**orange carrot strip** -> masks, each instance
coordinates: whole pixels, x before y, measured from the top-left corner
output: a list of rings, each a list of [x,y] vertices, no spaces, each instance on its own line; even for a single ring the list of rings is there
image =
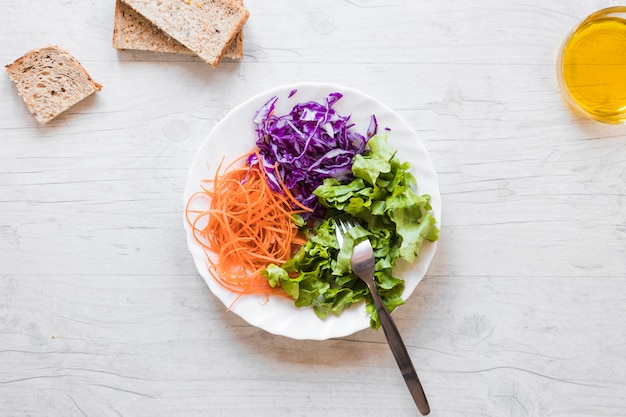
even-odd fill
[[[294,214],[310,211],[293,197],[280,178],[279,180],[283,193],[277,193],[270,189],[265,177],[265,171],[261,165],[252,167],[238,165],[251,154],[246,154],[232,162],[222,171],[222,161],[212,179],[203,181],[209,186],[200,185],[202,190],[192,195],[187,203],[186,214],[194,239],[206,252],[208,270],[217,282],[225,288],[241,295],[255,293],[267,295],[281,293],[280,289],[272,288],[261,272],[271,263],[281,265],[291,257],[294,245],[303,245],[306,241],[298,232],[298,227],[293,221]],[[191,209],[192,203],[202,198],[206,199],[207,209]]]

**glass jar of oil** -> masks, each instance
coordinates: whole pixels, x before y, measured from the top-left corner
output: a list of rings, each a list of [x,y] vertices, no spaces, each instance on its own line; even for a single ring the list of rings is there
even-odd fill
[[[566,40],[561,49],[558,62],[558,78],[565,97],[573,107],[599,121],[609,123],[622,123],[626,121],[626,7],[619,6],[601,10],[590,15],[576,27]]]

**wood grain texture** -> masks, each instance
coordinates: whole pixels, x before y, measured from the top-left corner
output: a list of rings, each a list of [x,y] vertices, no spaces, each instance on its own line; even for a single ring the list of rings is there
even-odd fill
[[[407,304],[394,314],[429,397],[433,416],[526,417],[624,417],[626,407],[626,126],[599,124],[574,115],[560,98],[554,66],[560,43],[577,22],[596,9],[619,3],[612,1],[495,1],[323,0],[312,2],[247,0],[245,59],[211,68],[196,57],[115,50],[111,45],[114,1],[37,0],[0,5],[0,59],[5,65],[34,47],[53,42],[69,50],[104,87],[100,94],[89,98],[43,127],[32,118],[8,77],[0,79],[0,416],[128,417],[215,416],[413,416],[417,414],[381,332],[366,330],[345,338],[320,342],[296,341],[258,331],[224,309],[194,269],[182,228],[182,194],[191,160],[209,131],[230,109],[252,95],[286,82],[327,81],[357,88],[380,99],[407,120],[427,147],[439,176],[443,205],[441,242],[429,272]]]

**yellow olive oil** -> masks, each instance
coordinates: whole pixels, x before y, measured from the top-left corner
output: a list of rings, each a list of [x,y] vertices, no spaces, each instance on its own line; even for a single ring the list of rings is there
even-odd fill
[[[563,45],[560,56],[560,80],[566,96],[571,104],[597,120],[610,123],[621,123],[626,121],[626,7],[614,7],[594,13],[577,27]]]

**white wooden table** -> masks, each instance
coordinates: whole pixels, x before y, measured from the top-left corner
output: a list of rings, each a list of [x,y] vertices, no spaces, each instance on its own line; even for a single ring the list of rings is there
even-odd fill
[[[71,51],[104,89],[43,127],[29,113],[8,76],[0,76],[0,416],[126,417],[195,416],[413,416],[418,415],[381,332],[366,330],[344,338],[325,341],[297,341],[263,332],[224,310],[193,267],[182,226],[182,192],[195,152],[213,126],[233,107],[255,94],[288,82],[325,81],[357,88],[380,99],[404,117],[422,139],[438,172],[443,201],[442,231],[438,251],[428,273],[408,302],[394,314],[425,387],[434,416],[504,416],[623,417],[626,412],[626,126],[601,124],[576,116],[562,101],[555,76],[555,59],[566,34],[591,11],[620,3],[616,1],[433,1],[389,0],[245,1],[251,15],[245,27],[245,60],[224,62],[215,70],[194,57],[117,51],[111,47],[114,0],[35,0],[27,2],[3,2],[0,8],[0,62],[4,66],[34,47],[54,42]]]

